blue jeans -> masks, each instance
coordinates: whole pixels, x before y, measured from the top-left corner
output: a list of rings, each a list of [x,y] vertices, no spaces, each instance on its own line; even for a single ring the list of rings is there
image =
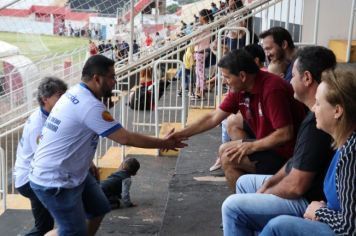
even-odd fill
[[[226,143],[230,141],[231,141],[231,139],[227,131],[227,119],[224,119],[221,124],[222,130],[222,143]]]
[[[29,182],[24,185],[16,189],[22,195],[30,199],[32,213],[34,217],[35,223],[34,227],[27,233],[26,232],[25,236],[41,236],[45,234],[54,228],[54,221],[51,215],[34,193],[30,186]]]
[[[332,236],[336,235],[332,229],[326,224],[318,221],[305,220],[305,219],[299,217],[283,215],[276,217],[268,222],[268,223],[264,228],[260,235],[261,236],[275,236],[279,235],[282,236],[286,235],[291,236],[306,236],[315,235]]]
[[[85,181],[85,184],[84,189],[82,195],[83,204],[86,214],[88,220],[101,216],[103,216],[111,210],[110,204],[106,196],[102,190],[101,187],[92,174],[89,173]]]
[[[31,182],[30,181],[31,187],[37,196],[50,212],[55,219],[58,226],[58,232],[60,236],[78,236],[87,235],[87,231],[86,216],[91,217],[102,215],[110,211],[110,206],[108,201],[98,185],[95,181],[92,175],[88,174],[88,175],[84,182],[77,187],[68,189],[64,188],[44,187]]]
[[[271,176],[269,175],[243,175],[238,180],[236,184],[236,190],[237,194],[230,195],[224,202],[222,206],[222,215],[224,235],[227,236],[245,235],[243,236],[253,235],[257,232],[261,231],[271,218],[281,215],[286,215],[303,216],[304,212],[308,205],[308,201],[304,198],[292,200],[288,199],[284,199],[271,194],[257,194],[256,192],[264,182]]]
[[[191,75],[191,70],[189,69],[184,69],[185,71],[185,90],[188,90],[189,88],[190,83],[193,87],[193,81],[190,79]],[[181,78],[182,76],[182,71],[183,69],[182,68],[177,72],[176,77],[177,78]]]

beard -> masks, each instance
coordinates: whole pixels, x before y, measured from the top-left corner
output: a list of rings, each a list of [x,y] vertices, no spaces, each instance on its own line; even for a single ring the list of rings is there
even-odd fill
[[[109,98],[113,95],[112,90],[104,81],[101,81],[100,85],[100,89],[102,98]]]
[[[101,91],[102,93],[103,104],[104,103],[106,107],[111,108],[114,104],[111,99],[113,95],[112,90],[107,88],[103,88],[103,86]]]
[[[107,91],[102,91],[103,93],[103,97],[105,98],[109,98],[113,96],[112,90],[105,90]]]

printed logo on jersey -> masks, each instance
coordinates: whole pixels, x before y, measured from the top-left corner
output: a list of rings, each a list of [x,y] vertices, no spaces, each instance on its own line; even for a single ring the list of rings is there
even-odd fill
[[[258,105],[258,112],[260,117],[263,117],[262,106],[261,107],[261,102],[259,102]]]
[[[106,121],[110,122],[114,121],[113,117],[112,116],[108,111],[104,111],[102,114],[102,118]]]
[[[42,135],[38,135],[40,136],[37,136],[36,141],[37,146],[39,144],[41,139],[42,139]]]

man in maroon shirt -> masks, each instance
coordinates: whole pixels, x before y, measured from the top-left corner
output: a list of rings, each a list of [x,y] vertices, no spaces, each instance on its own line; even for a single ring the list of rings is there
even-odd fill
[[[224,79],[227,83],[230,89],[229,93],[218,109],[211,113],[206,115],[186,128],[173,134],[177,137],[182,137],[187,138],[196,134],[201,133],[216,126],[232,113],[236,113],[241,110],[242,116],[248,126],[251,130],[250,135],[244,140],[235,140],[222,145],[219,151],[221,155],[224,171],[230,187],[234,192],[236,180],[243,174],[248,173],[254,173],[273,174],[279,170],[292,155],[294,147],[296,136],[299,126],[305,115],[304,108],[302,104],[296,101],[293,97],[293,89],[288,83],[277,76],[267,72],[260,71],[254,60],[250,54],[243,50],[236,50],[229,53],[222,58],[218,65],[221,68]]]

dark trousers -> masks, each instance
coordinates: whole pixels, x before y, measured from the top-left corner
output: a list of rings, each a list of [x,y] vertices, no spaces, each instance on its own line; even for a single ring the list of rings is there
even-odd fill
[[[17,191],[22,195],[30,199],[32,211],[35,220],[35,224],[33,228],[26,234],[24,235],[29,236],[42,236],[54,228],[54,222],[53,218],[37,197],[31,188],[29,182],[19,188],[17,188]]]

